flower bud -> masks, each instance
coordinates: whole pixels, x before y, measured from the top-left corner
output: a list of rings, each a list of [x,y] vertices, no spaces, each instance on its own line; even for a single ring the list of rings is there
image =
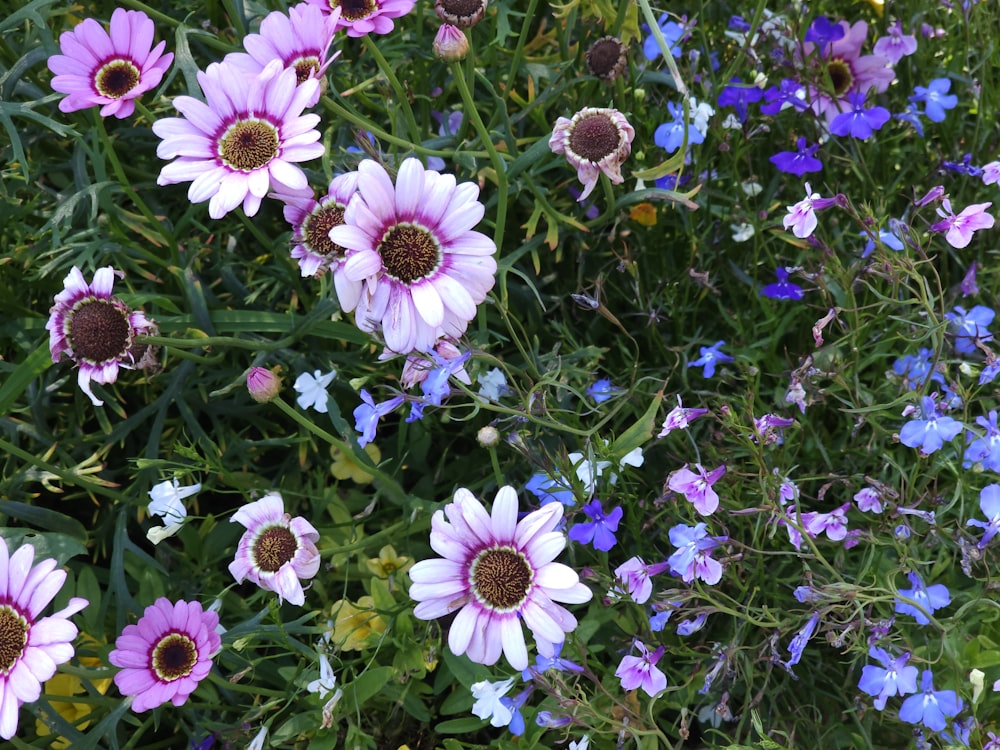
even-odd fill
[[[485,448],[493,448],[500,442],[500,434],[495,427],[487,425],[481,428],[480,429],[477,434],[477,440],[480,445]]]
[[[438,57],[446,62],[456,62],[465,58],[469,50],[469,44],[464,33],[455,26],[446,23],[441,25],[433,42],[433,50]]]
[[[257,402],[264,403],[271,401],[279,394],[281,387],[281,378],[269,370],[261,367],[252,367],[247,374],[247,385],[250,396]]]

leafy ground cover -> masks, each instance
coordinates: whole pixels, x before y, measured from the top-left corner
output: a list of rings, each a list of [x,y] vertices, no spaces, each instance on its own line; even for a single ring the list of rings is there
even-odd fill
[[[437,1],[87,3],[33,0],[0,19],[0,121],[5,129],[0,276],[0,736],[18,748],[751,748],[1000,748],[1000,622],[996,600],[1000,494],[995,351],[997,127],[1000,14],[991,2],[727,3]]]

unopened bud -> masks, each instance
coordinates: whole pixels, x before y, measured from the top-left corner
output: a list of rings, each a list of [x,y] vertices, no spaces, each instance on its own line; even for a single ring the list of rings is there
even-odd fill
[[[477,440],[480,445],[485,448],[494,448],[500,441],[500,434],[496,428],[488,425],[481,428],[477,434]]]
[[[433,50],[438,57],[446,62],[456,62],[465,58],[469,51],[469,44],[464,32],[455,26],[446,23],[440,26],[433,43]]]
[[[279,393],[281,388],[281,378],[269,370],[261,367],[252,367],[247,374],[247,385],[251,398],[260,403],[272,401]]]

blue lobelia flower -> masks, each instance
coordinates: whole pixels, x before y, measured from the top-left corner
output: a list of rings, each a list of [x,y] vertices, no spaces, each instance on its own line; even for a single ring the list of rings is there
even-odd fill
[[[944,442],[953,440],[962,430],[962,424],[949,416],[938,416],[935,402],[933,398],[925,396],[921,398],[921,418],[912,420],[903,426],[899,433],[901,442],[905,445],[912,448],[920,448],[923,453],[930,454],[940,449]]]
[[[911,696],[904,700],[900,708],[899,716],[902,721],[913,724],[921,724],[932,731],[939,732],[947,728],[947,719],[955,716],[963,709],[963,702],[954,690],[935,691],[933,687],[933,673],[929,670],[924,670],[922,674],[921,685],[922,692]]]
[[[882,127],[891,117],[889,111],[882,107],[876,106],[865,108],[866,95],[858,91],[853,91],[848,97],[853,109],[836,116],[830,124],[830,132],[839,136],[850,136],[861,140],[865,140]]]
[[[927,88],[918,86],[914,88],[915,93],[908,98],[911,103],[924,103],[924,115],[934,122],[942,122],[946,116],[946,110],[952,109],[957,105],[958,99],[956,95],[949,93],[951,83],[949,78],[941,78],[932,80]]]
[[[907,576],[913,588],[909,589],[899,589],[898,594],[921,606],[919,608],[913,604],[905,602],[899,599],[895,599],[895,612],[901,614],[912,614],[919,625],[926,625],[930,623],[928,615],[941,608],[951,604],[950,594],[946,586],[942,584],[935,584],[927,587],[917,574],[911,571]]]

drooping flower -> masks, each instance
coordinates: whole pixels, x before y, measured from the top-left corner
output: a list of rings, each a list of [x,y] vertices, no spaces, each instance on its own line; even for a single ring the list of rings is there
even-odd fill
[[[927,587],[917,574],[911,571],[907,576],[912,587],[911,589],[902,589],[898,591],[899,595],[913,601],[915,604],[907,603],[896,597],[894,612],[902,614],[912,614],[919,625],[926,625],[930,623],[928,614],[933,614],[936,610],[949,605],[951,601],[950,594],[946,586],[942,584],[935,584]]]
[[[969,519],[966,525],[978,527],[984,529],[985,533],[976,546],[981,550],[985,548],[996,534],[1000,531],[1000,485],[994,483],[982,488],[980,495],[980,509],[988,520],[984,521],[977,519]],[[995,422],[995,412],[993,413]]]
[[[805,649],[809,641],[812,637],[819,622],[820,616],[818,612],[814,612],[806,623],[792,640],[789,646],[789,659],[781,664],[791,673],[791,667],[798,664]]]
[[[628,655],[624,656],[614,675],[620,679],[622,688],[626,690],[634,690],[641,687],[650,697],[654,697],[664,690],[667,684],[666,675],[655,665],[665,652],[665,648],[661,646],[651,653],[647,646],[639,641],[634,641],[634,645],[639,652],[638,656]]]
[[[942,217],[942,221],[937,222],[928,227],[929,232],[946,232],[945,239],[953,248],[962,249],[969,245],[975,232],[981,229],[993,228],[995,220],[993,216],[984,212],[991,206],[992,202],[969,205],[958,214],[954,214],[949,199],[945,198],[942,202],[942,206],[937,209],[938,215]]]
[[[322,81],[328,67],[339,54],[327,55],[342,11],[339,7],[325,15],[319,7],[304,2],[289,8],[287,15],[279,10],[267,15],[260,24],[259,33],[245,35],[243,42],[246,53],[231,53],[225,56],[224,62],[234,66],[251,76],[257,76],[274,60],[280,60],[285,68],[294,68],[298,84],[311,79]],[[317,103],[321,93],[320,87],[316,87],[306,106],[311,107]]]
[[[434,9],[437,16],[443,23],[462,29],[470,28],[478,23],[484,18],[487,7],[487,0],[435,0]]]
[[[182,601],[174,603],[162,597],[148,607],[137,623],[125,626],[108,658],[110,663],[123,669],[114,676],[114,681],[124,696],[133,696],[132,709],[139,714],[169,701],[176,706],[183,705],[202,679],[206,677],[211,669],[213,656],[221,649],[221,638],[216,631],[219,621],[217,612],[203,610],[201,603]]]
[[[35,550],[32,544],[24,544],[10,554],[5,540],[0,536],[0,607],[0,723],[0,737],[9,740],[17,733],[19,706],[39,700],[43,684],[55,675],[57,666],[68,661],[75,654],[72,642],[78,634],[77,628],[68,618],[88,605],[88,601],[78,597],[71,598],[66,607],[52,615],[40,617],[41,613],[59,592],[66,580],[67,572],[59,567],[55,559],[45,559],[33,565]]]
[[[585,55],[588,71],[593,75],[609,83],[620,77],[625,71],[627,64],[627,48],[621,40],[614,36],[607,35],[592,43],[588,48]]]
[[[621,166],[630,154],[635,132],[623,114],[614,109],[586,107],[578,112],[571,118],[559,117],[549,141],[549,147],[555,153],[564,155],[572,167],[576,169],[578,178],[585,187],[577,202],[583,202],[594,189],[602,172],[615,184],[621,184],[624,180],[621,171]]]
[[[293,518],[285,511],[282,496],[276,492],[269,494],[240,508],[229,521],[242,524],[247,530],[240,539],[235,558],[228,568],[238,583],[249,580],[263,589],[277,593],[280,601],[285,600],[292,604],[301,606],[305,602],[304,591],[300,579],[312,579],[319,570],[320,557],[315,543],[319,540],[319,532],[301,516]]]
[[[433,514],[430,544],[443,557],[417,562],[410,571],[410,596],[419,603],[413,612],[418,619],[434,619],[459,610],[449,629],[448,646],[455,655],[467,654],[472,661],[488,665],[495,664],[503,653],[513,668],[521,671],[528,666],[528,654],[521,623],[526,625],[538,643],[539,652],[548,655],[577,625],[576,618],[556,602],[580,604],[589,601],[593,595],[570,567],[553,561],[565,545],[566,537],[555,529],[563,515],[563,504],[551,503],[517,520],[518,502],[515,490],[508,486],[499,489],[490,515],[468,489],[457,489],[453,501]]]
[[[293,385],[293,389],[299,394],[296,399],[298,406],[305,410],[311,408],[322,414],[326,414],[328,410],[328,403],[329,395],[327,389],[330,383],[336,377],[337,371],[332,370],[324,375],[321,370],[316,370],[311,374],[304,372],[299,375]]]
[[[917,667],[906,665],[910,655],[908,651],[894,659],[882,648],[871,645],[868,656],[879,661],[882,666],[864,665],[858,687],[862,692],[875,697],[873,704],[877,710],[884,710],[888,698],[897,695],[904,695],[917,692]]]
[[[69,95],[58,103],[61,112],[70,112],[101,105],[101,117],[114,116],[121,119],[131,116],[135,108],[135,99],[159,84],[174,58],[172,53],[163,54],[165,40],[151,49],[155,28],[154,22],[143,12],[118,7],[111,15],[110,34],[93,18],[84,19],[73,30],[64,32],[60,38],[61,55],[52,55],[46,64],[55,76],[51,82],[53,90]]]
[[[326,13],[332,13],[338,9],[341,13],[336,25],[336,30],[346,29],[347,35],[351,37],[361,37],[371,33],[381,35],[390,33],[394,27],[393,19],[401,17],[409,13],[415,5],[415,0],[346,0],[306,0],[311,4],[319,7]]]
[[[325,152],[316,126],[320,115],[301,113],[318,91],[319,82],[312,78],[298,85],[295,68],[283,68],[282,60],[270,62],[258,76],[248,77],[228,63],[213,63],[196,76],[205,96],[205,103],[188,95],[175,97],[172,104],[184,117],[159,119],[153,125],[153,132],[162,139],[156,150],[160,159],[176,159],[163,167],[158,178],[159,186],[191,181],[187,198],[193,203],[209,201],[209,216],[218,220],[241,204],[247,217],[256,215],[263,198],[272,190],[281,193],[294,193],[307,187],[307,177],[295,163],[319,157]]]
[[[348,249],[343,273],[351,282],[365,282],[355,308],[343,304],[344,311],[354,310],[358,327],[367,332],[381,331],[387,347],[395,352],[429,351],[441,337],[459,338],[494,284],[496,246],[488,236],[472,230],[484,216],[485,208],[478,200],[479,188],[474,182],[457,185],[454,176],[425,169],[418,159],[406,158],[400,166],[395,186],[386,170],[374,160],[364,159],[358,166],[358,193],[345,210],[344,224],[330,230],[330,240]]]
[[[963,709],[963,702],[953,690],[935,691],[933,687],[933,673],[929,670],[923,670],[921,678],[921,692],[905,699],[900,707],[899,716],[902,721],[913,724],[921,724],[932,731],[939,732],[947,728],[947,719],[955,716]]]
[[[320,669],[319,674],[319,678],[308,683],[306,690],[311,693],[318,693],[320,700],[325,700],[327,694],[335,691],[340,692],[340,689],[336,687],[336,676],[334,673],[328,657],[325,653],[320,652],[318,655]]]
[[[104,403],[92,393],[91,381],[103,384],[115,383],[120,368],[132,369],[137,366],[135,340],[136,335],[155,335],[157,326],[140,311],[132,311],[121,299],[111,296],[115,277],[121,278],[124,274],[110,266],[97,269],[89,285],[78,267],[74,266],[64,280],[64,290],[55,296],[46,328],[50,333],[50,352],[55,363],[65,354],[79,366],[78,385],[96,407]]]

